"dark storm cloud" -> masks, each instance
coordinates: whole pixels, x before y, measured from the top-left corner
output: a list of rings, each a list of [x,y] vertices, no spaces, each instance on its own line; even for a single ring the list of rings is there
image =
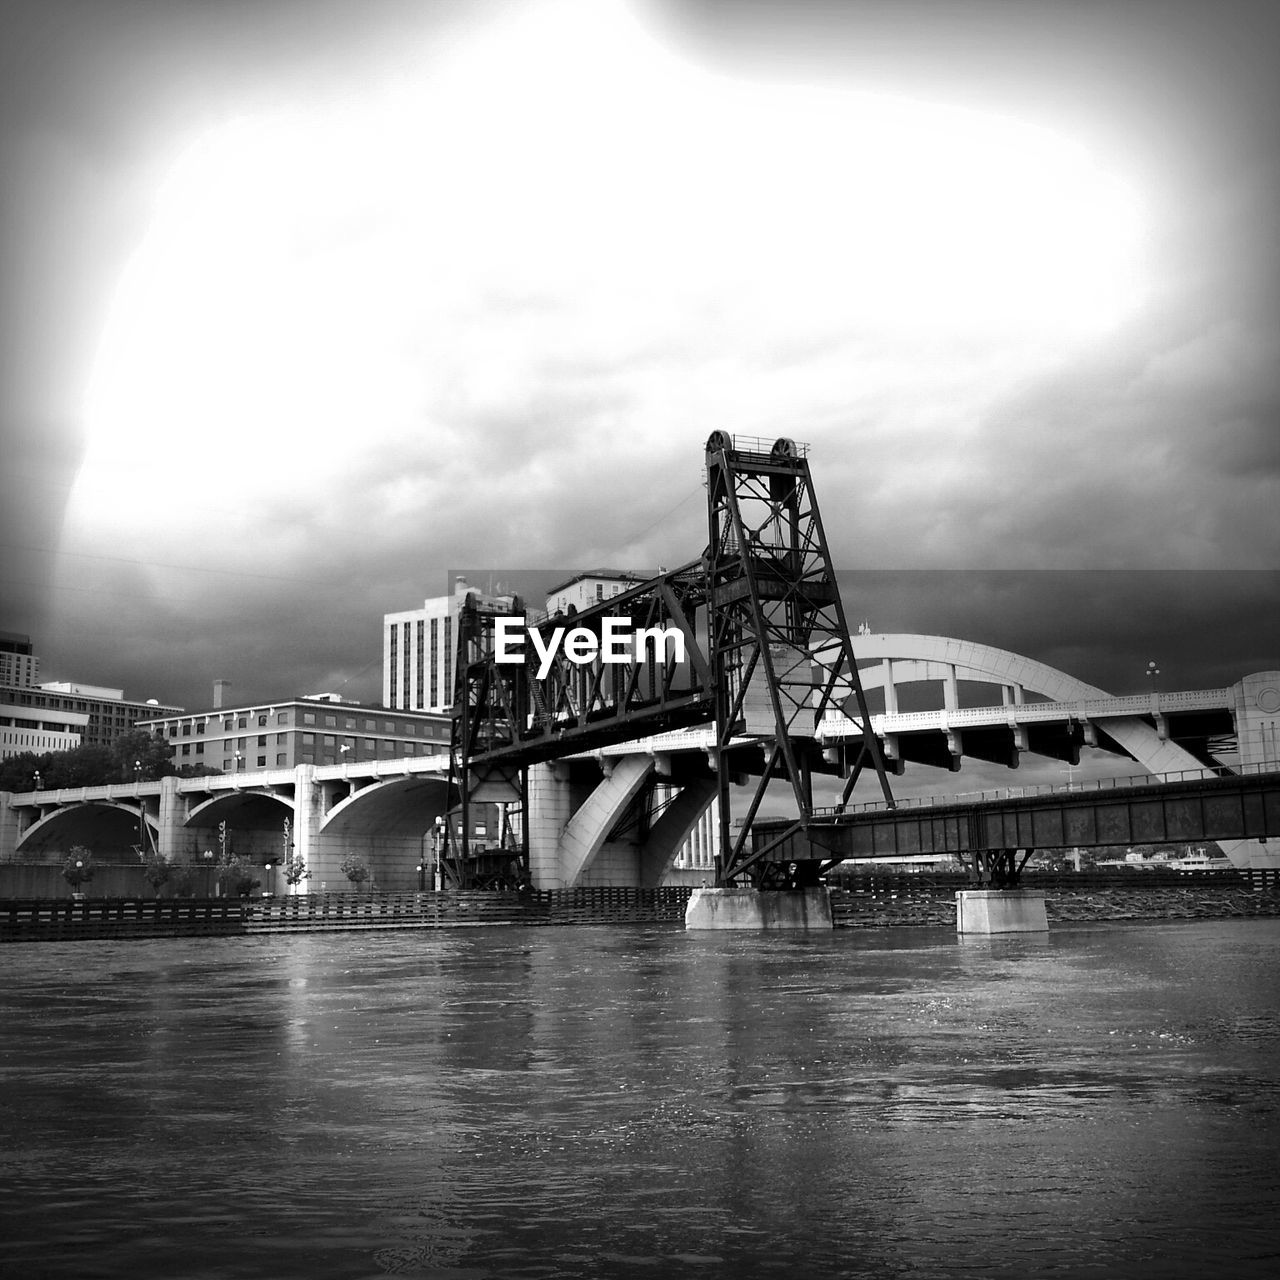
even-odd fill
[[[837,563],[850,567],[1234,568],[1277,564],[1277,104],[1272,7],[1258,4],[743,3],[665,0],[642,11],[673,34],[683,59],[768,80],[874,88],[1031,121],[1104,149],[1160,207],[1146,252],[1158,268],[1142,310],[1092,349],[1065,354],[1022,383],[978,399],[957,431],[911,395],[953,352],[908,344],[901,382],[868,380],[878,333],[829,335],[803,318],[720,368],[686,340],[733,319],[710,308],[683,331],[627,332],[625,345],[562,342],[507,399],[489,394],[513,351],[479,352],[480,379],[452,383],[415,430],[370,450],[377,423],[362,422],[337,441],[300,436],[298,447],[342,456],[342,484],[324,492],[280,483],[268,516],[213,502],[198,545],[187,546],[158,518],[147,566],[85,557],[122,548],[83,544],[56,586],[64,630],[50,632],[54,550],[83,441],[78,402],[120,267],[147,229],[157,150],[225,116],[338,85],[354,89],[469,12],[458,5],[34,0],[5,6],[0,124],[3,170],[3,439],[13,462],[0,474],[5,550],[2,627],[32,632],[49,678],[87,679],[198,707],[216,676],[230,677],[239,696],[271,697],[352,683],[346,693],[377,691],[381,615],[443,591],[450,563],[606,564],[643,570],[697,556],[706,538],[700,486],[701,445],[710,429],[737,427],[714,403],[743,366],[794,379],[796,412],[778,414],[777,433],[815,441],[815,472]],[[948,574],[936,578],[877,575],[866,611],[876,630],[935,630],[1004,645],[1121,692],[1134,688],[1149,657],[1165,663],[1170,687],[1222,683],[1279,662],[1272,578],[1221,574],[1074,581],[1059,575]],[[518,336],[559,322],[554,301],[497,279],[471,301],[479,332],[490,313]],[[166,500],[140,456],[131,503]],[[704,403],[672,403],[692,384],[713,389]],[[919,394],[945,405],[950,391],[941,383]],[[448,368],[447,331],[430,364]]]
[[[842,571],[840,578],[845,609],[852,629],[865,619],[874,632],[937,634],[978,642],[1030,657],[1119,696],[1146,690],[1148,662],[1159,665],[1164,689],[1225,687],[1253,671],[1275,669],[1280,661],[1280,571],[1096,571],[976,570],[972,571]]]

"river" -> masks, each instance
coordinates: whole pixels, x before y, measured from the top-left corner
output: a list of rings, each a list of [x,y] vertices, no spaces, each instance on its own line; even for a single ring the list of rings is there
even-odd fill
[[[1056,927],[1049,935],[963,940],[941,929],[841,930],[824,935],[691,934],[672,926],[455,929],[439,931],[5,946],[0,1007],[0,1276],[93,1278],[376,1277],[887,1277],[1271,1277],[1280,1260],[1280,919]]]

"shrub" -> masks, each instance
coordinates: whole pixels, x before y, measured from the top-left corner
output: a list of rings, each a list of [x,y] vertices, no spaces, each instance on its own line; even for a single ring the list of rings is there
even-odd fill
[[[219,889],[224,896],[233,896],[246,897],[261,884],[261,880],[253,875],[254,868],[242,861],[238,855],[224,852],[218,861],[216,876]]]
[[[369,876],[369,868],[362,858],[357,854],[349,852],[340,865],[340,869],[354,887],[358,888]]]
[[[94,873],[91,850],[84,846],[72,846],[63,864],[63,875],[74,892],[78,891],[81,885],[92,880]]]

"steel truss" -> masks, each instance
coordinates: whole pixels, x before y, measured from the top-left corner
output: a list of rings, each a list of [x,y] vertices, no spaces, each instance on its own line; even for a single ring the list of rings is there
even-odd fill
[[[862,728],[841,800],[842,809],[867,764],[875,770],[887,804],[894,805],[878,742],[873,734],[804,449],[788,439],[768,443],[714,432],[706,446],[709,542],[704,556],[570,616],[529,616],[517,600],[505,612],[469,599],[460,613],[449,782],[459,798],[449,817],[446,874],[455,884],[476,884],[480,865],[470,843],[470,805],[489,800],[527,814],[527,766],[714,721],[721,843],[716,882],[787,888],[817,882],[822,857],[779,864],[768,855],[799,828],[808,834],[813,816],[812,772],[828,769],[816,742],[816,726],[829,707],[838,706]],[[799,816],[781,837],[759,849],[747,849],[748,832],[773,777],[789,779]],[[604,619],[623,619],[633,633],[658,631],[676,634],[683,640],[684,659],[678,661],[674,644],[638,645],[621,661],[603,660]],[[522,662],[497,662],[496,620],[515,615],[542,639],[541,650],[526,640]],[[759,779],[738,835],[731,828],[732,783],[755,773]],[[524,876],[528,867],[528,824],[521,822],[518,855]],[[573,635],[581,642],[575,651],[565,642]]]
[[[506,607],[468,597],[460,608],[456,641],[448,795],[452,801],[445,819],[445,839],[439,853],[444,880],[449,888],[471,888],[528,881],[528,801],[527,772],[517,759],[495,759],[515,742],[517,727],[527,721],[527,689],[514,668],[495,662],[495,621],[500,617],[525,616],[518,596]],[[472,805],[489,802],[500,806],[500,831],[496,846],[472,847]]]
[[[834,702],[861,728],[860,748],[850,766],[840,804],[843,808],[866,765],[873,766],[888,806],[894,803],[877,739],[873,733],[804,448],[786,438],[770,443],[714,432],[707,442],[709,544],[707,554],[709,643],[716,700],[716,745],[721,846],[717,883],[750,882],[764,888],[781,879],[817,882],[820,859],[808,868],[788,863],[784,873],[767,858],[777,842],[801,828],[807,832],[814,813],[811,773],[822,764],[816,738],[817,724]],[[774,776],[789,780],[799,816],[782,837],[757,849],[747,849],[751,824]],[[756,743],[765,749],[764,766],[738,834],[731,829],[731,785],[734,754]]]

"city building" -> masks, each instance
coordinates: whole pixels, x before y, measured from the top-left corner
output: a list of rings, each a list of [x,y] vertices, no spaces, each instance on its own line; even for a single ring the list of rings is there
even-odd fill
[[[37,754],[66,751],[80,746],[89,718],[87,712],[58,711],[50,712],[28,706],[19,706],[12,699],[12,691],[0,691],[0,759],[31,752]]]
[[[425,600],[422,608],[384,615],[382,703],[388,708],[446,713],[452,705],[457,621],[462,605],[469,598],[489,607],[514,610],[514,596],[484,593],[460,576],[456,580],[453,594]],[[556,587],[546,598],[546,614],[574,612],[616,595],[645,578],[635,573],[602,569],[578,573]]]
[[[69,745],[92,745],[109,746],[143,720],[162,714],[180,713],[182,708],[162,706],[154,700],[142,702],[125,699],[122,690],[68,682],[49,682],[34,686],[0,686],[0,703],[11,709],[5,713],[11,717],[78,726],[79,741]],[[68,747],[57,747],[44,750],[62,750]]]
[[[204,711],[153,716],[138,726],[165,738],[172,748],[175,767],[203,765],[220,773],[294,767],[299,764],[328,764],[397,759],[449,754],[450,720],[447,715],[405,711],[344,701],[335,695],[325,694],[236,707],[216,707]]]
[[[0,631],[0,687],[28,687],[36,685],[39,665],[39,660],[34,651],[30,637],[24,634]]]
[[[514,607],[513,596],[487,595],[469,585],[464,577],[457,577],[453,594],[425,600],[423,608],[384,615],[382,704],[388,708],[439,713],[448,711],[452,704],[454,676],[454,653],[459,612],[468,597],[500,609]]]
[[[580,572],[552,589],[547,593],[546,608],[548,616],[577,612],[609,599],[636,584],[648,580],[649,575],[642,575],[627,571],[603,569]]]

